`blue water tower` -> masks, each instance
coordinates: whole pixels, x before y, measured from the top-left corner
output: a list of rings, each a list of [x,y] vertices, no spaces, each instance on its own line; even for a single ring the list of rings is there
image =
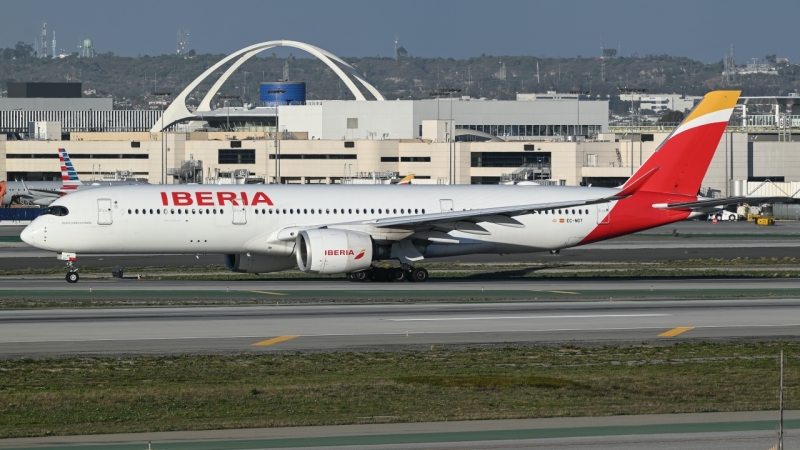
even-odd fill
[[[267,83],[261,83],[259,89],[259,100],[262,106],[275,106],[277,100],[277,105],[301,105],[305,104],[306,98],[306,82],[269,82]],[[286,91],[280,94],[268,93],[276,90],[281,90]]]

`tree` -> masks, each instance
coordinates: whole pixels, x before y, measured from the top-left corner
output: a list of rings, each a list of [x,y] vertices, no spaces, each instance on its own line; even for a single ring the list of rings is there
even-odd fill
[[[663,124],[667,124],[680,123],[684,118],[684,113],[679,111],[671,110],[666,110],[663,114],[657,123]]]
[[[34,50],[32,46],[23,42],[19,41],[14,47],[13,52],[15,58],[22,58],[34,56]]]
[[[613,58],[617,55],[617,50],[613,48],[604,48],[602,54],[603,57],[608,58]]]
[[[408,54],[406,49],[402,46],[400,46],[397,50],[397,56],[400,57],[406,57]]]
[[[771,54],[773,55],[766,55],[764,59],[768,62],[772,64],[776,64],[777,60],[777,55],[775,54]]]

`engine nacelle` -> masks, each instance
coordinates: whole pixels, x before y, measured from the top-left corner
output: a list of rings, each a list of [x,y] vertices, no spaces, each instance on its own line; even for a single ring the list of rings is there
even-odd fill
[[[282,271],[292,269],[297,264],[293,255],[283,256],[275,256],[252,254],[249,256],[246,254],[225,254],[225,263],[228,269],[234,272],[247,273],[266,273]]]
[[[346,273],[363,270],[370,267],[373,255],[373,245],[370,235],[358,232],[335,229],[313,229],[301,231],[296,238],[296,254],[297,266],[301,271],[325,274]]]

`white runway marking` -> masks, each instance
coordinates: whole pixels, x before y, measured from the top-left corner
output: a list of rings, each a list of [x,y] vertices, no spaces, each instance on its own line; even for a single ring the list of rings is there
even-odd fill
[[[608,318],[631,317],[654,317],[671,316],[671,314],[619,314],[615,315],[574,315],[554,316],[550,315],[542,316],[512,316],[478,317],[453,317],[431,318],[412,318],[390,319],[382,319],[386,321],[398,322],[421,321],[455,321],[478,320],[508,320],[531,319],[556,319],[589,318]]]

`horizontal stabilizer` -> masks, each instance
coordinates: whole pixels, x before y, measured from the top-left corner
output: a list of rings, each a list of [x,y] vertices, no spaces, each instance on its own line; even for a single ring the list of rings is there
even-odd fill
[[[656,209],[669,210],[692,210],[706,208],[710,207],[727,205],[746,202],[753,203],[769,203],[782,201],[785,202],[791,202],[793,199],[789,197],[728,197],[726,198],[712,199],[689,202],[667,203],[663,203],[653,204],[652,207]]]

